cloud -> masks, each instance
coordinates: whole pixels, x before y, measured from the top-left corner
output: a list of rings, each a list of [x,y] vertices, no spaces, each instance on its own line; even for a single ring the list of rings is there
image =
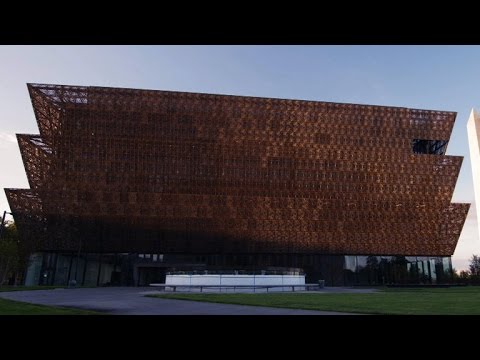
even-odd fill
[[[17,143],[17,140],[15,134],[9,133],[4,131],[0,131],[0,146],[1,148],[5,148],[12,145]]]

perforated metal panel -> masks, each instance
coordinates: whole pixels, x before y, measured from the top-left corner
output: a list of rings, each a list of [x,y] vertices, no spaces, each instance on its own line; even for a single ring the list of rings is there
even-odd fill
[[[91,252],[114,251],[128,252],[147,251],[182,253],[292,253],[418,255],[446,256],[453,253],[470,205],[450,203],[463,157],[443,155],[455,120],[456,113],[391,107],[147,90],[29,84],[29,90],[41,135],[17,135],[31,190],[5,189],[21,234],[41,250],[74,250],[82,240],[82,248]],[[434,147],[436,154],[414,152]]]

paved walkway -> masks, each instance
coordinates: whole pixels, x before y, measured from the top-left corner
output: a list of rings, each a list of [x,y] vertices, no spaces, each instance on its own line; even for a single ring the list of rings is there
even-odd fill
[[[352,315],[345,313],[275,308],[201,302],[144,297],[150,293],[160,293],[151,288],[121,287],[111,288],[85,288],[4,292],[0,292],[1,298],[46,305],[79,308],[119,315]],[[335,288],[341,292],[350,292],[350,290],[365,292],[370,289],[347,289]],[[335,291],[325,289],[322,293],[330,293]]]

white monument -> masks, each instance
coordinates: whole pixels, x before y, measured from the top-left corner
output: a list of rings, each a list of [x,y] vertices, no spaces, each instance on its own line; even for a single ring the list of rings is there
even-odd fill
[[[480,116],[472,109],[467,125],[468,140],[469,144],[470,154],[470,160],[472,168],[473,182],[475,199],[475,203],[477,215],[477,224],[480,224]],[[479,230],[479,237],[480,235],[480,226],[476,226]]]

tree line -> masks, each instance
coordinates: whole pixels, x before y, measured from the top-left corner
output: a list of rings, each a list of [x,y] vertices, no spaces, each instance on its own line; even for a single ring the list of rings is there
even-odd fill
[[[3,230],[1,231],[0,246],[0,287],[3,285],[19,285],[23,281],[23,277],[28,261],[28,256],[27,252],[20,242],[16,225],[13,221],[6,221]]]
[[[468,270],[463,270],[459,272],[453,269],[453,282],[458,283],[470,284],[475,285],[480,285],[480,256],[476,255],[472,255],[470,259],[469,268]]]

